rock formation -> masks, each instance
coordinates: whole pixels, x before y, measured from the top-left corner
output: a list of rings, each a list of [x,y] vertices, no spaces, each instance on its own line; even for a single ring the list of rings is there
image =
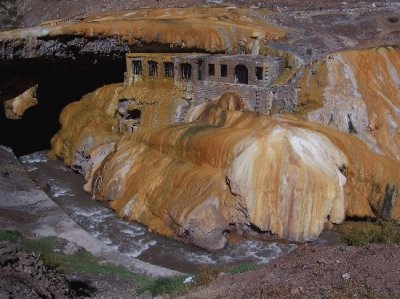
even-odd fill
[[[87,183],[85,188],[94,194],[95,198],[107,202],[121,217],[143,223],[153,230],[167,236],[179,236],[188,239],[196,245],[210,249],[219,249],[227,244],[226,234],[236,225],[254,225],[260,229],[290,240],[310,240],[319,236],[326,221],[341,223],[347,216],[400,218],[397,190],[400,183],[399,164],[392,159],[372,153],[364,143],[356,137],[319,125],[290,118],[261,116],[251,112],[243,111],[243,100],[235,94],[226,94],[216,102],[209,102],[190,110],[188,117],[193,122],[149,128],[144,127],[132,134],[121,134],[116,130],[117,98],[107,101],[119,86],[107,86],[90,95],[92,99],[70,104],[63,112],[61,119],[64,128],[53,140],[55,154],[71,164],[80,162],[73,159],[78,152],[76,144],[85,144],[88,158],[85,168]],[[74,141],[65,147],[61,146],[61,140]],[[72,138],[67,140],[68,131]]]
[[[132,59],[140,58],[138,53],[167,53],[158,63],[164,63],[168,53],[193,53],[271,55],[285,62],[278,68],[282,73],[262,89],[263,96],[270,104],[265,110],[248,111],[250,101],[257,108],[261,97],[256,91],[254,99],[244,99],[234,93],[226,93],[218,99],[212,96],[205,102],[193,102],[188,87],[175,80],[148,78],[132,85],[127,71],[124,83],[104,86],[65,107],[60,117],[62,128],[52,139],[52,153],[86,177],[85,189],[117,211],[119,216],[142,223],[160,234],[184,238],[199,246],[213,250],[225,247],[227,236],[235,227],[250,226],[286,239],[299,241],[316,239],[327,222],[340,223],[347,217],[363,217],[400,219],[399,189],[400,177],[399,103],[400,99],[400,51],[396,46],[346,50],[339,50],[352,45],[367,47],[372,38],[360,38],[367,30],[356,27],[360,34],[354,39],[347,37],[347,27],[338,31],[339,35],[325,38],[324,32],[317,29],[319,44],[307,49],[301,46],[303,40],[313,41],[314,31],[303,37],[301,32],[282,27],[272,22],[271,11],[263,9],[227,7],[223,8],[149,9],[48,22],[40,26],[0,33],[0,58],[7,63],[20,59],[35,61],[58,59],[65,61],[86,58],[95,62],[99,59],[122,59],[127,52],[134,52]],[[304,23],[308,16],[319,23],[324,22],[321,12],[295,12],[287,24],[297,21]],[[378,33],[380,41],[396,41],[394,23],[381,21],[388,35]],[[391,12],[384,7],[385,16]]]
[[[28,89],[20,95],[13,99],[4,102],[5,112],[6,117],[10,119],[19,119],[22,117],[26,110],[38,104],[38,101],[36,97],[36,93],[38,86],[37,84]]]
[[[147,9],[120,13],[106,13],[89,17],[83,19],[61,20],[47,23],[41,26],[23,29],[19,29],[0,33],[0,42],[3,47],[0,53],[0,58],[7,60],[14,59],[18,57],[25,58],[45,57],[70,58],[93,54],[113,56],[123,55],[129,48],[140,47],[149,47],[154,51],[161,52],[161,49],[200,49],[211,52],[236,53],[251,53],[253,47],[258,47],[258,43],[265,40],[285,40],[285,30],[264,18],[272,13],[266,9],[228,8],[206,8],[167,9]],[[93,37],[102,37],[94,40]]]
[[[353,50],[330,54],[321,61],[310,67],[304,78],[306,83],[302,90],[304,107],[316,105],[304,115],[307,120],[320,123],[357,136],[367,144],[371,150],[377,153],[381,153],[400,161],[400,49],[396,47],[382,47],[373,49]]]

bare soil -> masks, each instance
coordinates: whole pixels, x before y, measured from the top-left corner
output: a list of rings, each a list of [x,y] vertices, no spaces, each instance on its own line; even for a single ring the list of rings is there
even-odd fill
[[[45,266],[40,256],[20,247],[18,244],[11,243],[6,240],[0,243],[0,299],[9,299],[16,298],[20,299],[47,298],[51,299],[54,298],[60,299],[65,298],[89,298],[93,297],[98,298],[133,298],[135,293],[136,283],[131,279],[123,278],[107,275],[83,273],[84,272],[68,273],[64,274]],[[65,247],[65,244],[72,244],[59,239],[59,246]]]
[[[0,298],[68,298],[70,294],[68,284],[64,276],[45,267],[38,257],[27,251],[22,249],[15,245],[8,242],[0,242]]]
[[[334,246],[311,246],[306,244],[299,247],[287,255],[275,260],[255,271],[249,272],[234,276],[228,275],[220,276],[207,287],[193,292],[185,296],[185,298],[400,298],[400,246],[388,246],[375,244],[364,247]]]

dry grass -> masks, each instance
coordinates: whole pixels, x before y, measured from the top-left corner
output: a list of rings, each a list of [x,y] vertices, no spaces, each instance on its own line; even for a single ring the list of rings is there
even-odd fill
[[[391,245],[400,243],[400,225],[396,223],[388,221],[379,221],[373,222],[367,221],[363,221],[357,222],[349,221],[342,224],[339,228],[339,230],[345,243],[351,246],[363,246],[367,245],[371,243],[379,243]]]

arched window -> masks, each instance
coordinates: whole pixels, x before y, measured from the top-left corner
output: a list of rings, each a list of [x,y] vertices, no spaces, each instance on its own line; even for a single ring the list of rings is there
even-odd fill
[[[246,84],[248,84],[248,70],[246,66],[242,65],[237,65],[235,68],[235,83]]]

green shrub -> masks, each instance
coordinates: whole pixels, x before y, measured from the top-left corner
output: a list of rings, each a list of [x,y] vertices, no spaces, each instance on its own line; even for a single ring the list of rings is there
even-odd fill
[[[347,245],[354,246],[364,246],[371,243],[396,244],[400,244],[400,225],[389,221],[379,222],[359,221],[361,222],[352,222],[348,221],[350,222],[346,222],[340,226],[339,230],[344,241]]]
[[[218,277],[219,273],[229,271],[225,268],[221,267],[217,267],[203,266],[202,268],[201,266],[199,273],[196,274],[195,279],[195,286],[204,286],[209,284],[215,279]]]
[[[396,223],[390,222],[384,222],[382,225],[382,233],[380,237],[379,243],[390,244],[399,244],[400,242],[400,225]]]
[[[22,236],[19,232],[15,231],[6,230],[4,231],[0,231],[0,241],[9,241],[13,243],[19,242],[22,238]]]
[[[185,277],[181,276],[177,276],[175,277],[163,277],[150,280],[142,283],[137,290],[137,294],[141,294],[145,292],[150,292],[153,296],[162,295],[160,294],[178,295],[182,294],[189,290],[190,286],[183,283]]]
[[[253,263],[244,263],[242,264],[237,265],[230,267],[230,269],[228,271],[229,274],[234,275],[243,273],[254,270],[260,267],[258,266],[260,265]]]

